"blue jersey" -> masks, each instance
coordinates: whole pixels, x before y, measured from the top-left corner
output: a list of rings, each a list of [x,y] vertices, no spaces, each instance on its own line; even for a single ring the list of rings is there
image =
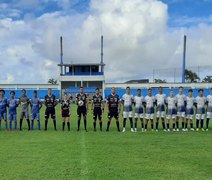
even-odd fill
[[[41,102],[39,98],[37,97],[38,98],[33,98],[30,100],[31,110],[32,114],[36,114],[39,113],[40,109],[39,111],[39,106]]]
[[[0,97],[0,112],[2,113],[6,112],[7,104],[7,98],[5,97]]]
[[[15,114],[13,115],[17,114],[17,110],[18,104],[19,104],[17,99],[14,99],[10,98],[7,102],[7,103],[9,107],[9,114]]]

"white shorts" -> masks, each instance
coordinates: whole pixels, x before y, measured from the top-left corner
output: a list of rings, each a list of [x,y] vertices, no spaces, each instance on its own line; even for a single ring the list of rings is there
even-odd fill
[[[144,118],[149,119],[153,120],[154,118],[154,114],[152,113],[150,114],[146,114],[146,117]]]
[[[133,117],[138,118],[144,118],[144,114],[142,113],[135,113],[135,116]]]
[[[205,115],[206,114],[196,114],[196,119],[198,120],[202,120],[203,119],[204,121]]]
[[[185,116],[185,112],[177,112],[177,117],[180,117],[184,118]]]
[[[194,115],[190,114],[189,114],[185,117],[188,119],[193,120]]]
[[[161,118],[159,117],[164,118],[165,116],[165,111],[157,111],[157,118]]]
[[[123,112],[123,118],[132,118],[133,117],[132,113],[133,115],[132,111],[128,112]]]
[[[171,119],[175,119],[176,117],[175,113],[174,115],[167,115],[167,119],[170,120]]]
[[[207,112],[207,118],[210,118],[211,120],[212,116],[212,112]]]

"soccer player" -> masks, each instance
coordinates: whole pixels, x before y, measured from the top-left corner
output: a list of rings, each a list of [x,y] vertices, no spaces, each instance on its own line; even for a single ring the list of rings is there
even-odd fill
[[[94,122],[93,123],[94,131],[96,131],[96,126],[97,116],[98,118],[100,127],[100,131],[102,131],[102,115],[104,111],[104,103],[102,95],[100,95],[99,88],[96,88],[96,92],[92,99],[91,109],[93,112],[93,118]]]
[[[10,130],[12,130],[12,122],[14,122],[14,128],[16,131],[17,127],[17,108],[19,104],[17,99],[15,99],[15,93],[16,92],[12,91],[10,93],[10,100],[9,98],[7,102],[9,109],[9,116],[10,126]]]
[[[125,132],[126,130],[126,123],[128,117],[130,121],[131,132],[134,132],[133,126],[132,111],[132,107],[133,99],[134,99],[132,94],[131,93],[130,87],[127,87],[126,89],[126,93],[124,94],[122,98],[123,104],[123,130],[122,132]]]
[[[116,94],[115,89],[113,86],[111,89],[111,94],[108,96],[107,101],[108,116],[108,120],[107,127],[106,131],[109,131],[110,124],[113,117],[116,119],[117,130],[120,132],[119,120],[118,117],[119,119],[120,107],[120,101],[119,96],[120,95]]]
[[[176,95],[177,103],[177,116],[176,121],[177,131],[179,131],[179,119],[182,118],[182,131],[185,131],[184,127],[185,123],[184,118],[185,120],[185,113],[186,101],[186,97],[183,93],[183,87],[179,87],[178,89],[179,93]]]
[[[188,91],[188,96],[186,98],[186,117],[185,130],[188,131],[188,122],[190,119],[190,127],[191,129],[189,130],[194,131],[193,124],[194,109],[194,105],[195,99],[193,96],[193,91],[194,90],[190,89]]]
[[[145,98],[145,103],[146,115],[145,130],[146,133],[148,125],[149,119],[151,122],[151,130],[154,131],[154,112],[155,102],[155,98],[152,94],[152,88],[149,88],[148,90],[148,94]]]
[[[78,106],[77,110],[78,118],[78,127],[77,131],[81,130],[80,129],[80,125],[81,117],[83,114],[84,124],[84,128],[87,133],[87,119],[86,119],[88,107],[88,101],[87,96],[84,92],[84,91],[83,87],[80,87],[80,91],[76,96],[76,103]]]
[[[140,118],[141,124],[141,130],[143,133],[144,129],[144,122],[143,117],[144,119],[144,113],[143,106],[145,101],[143,96],[141,94],[141,89],[137,89],[137,94],[134,98],[135,110],[135,114],[134,118],[135,116],[134,124],[135,128],[135,132],[137,132],[137,124],[138,118]]]
[[[167,108],[167,130],[169,133],[170,129],[170,120],[172,120],[172,130],[175,131],[176,131],[175,126],[176,121],[175,123],[175,121],[177,112],[176,108],[177,102],[176,97],[174,97],[174,92],[171,88],[170,92],[170,96],[169,97],[168,96],[166,100]]]
[[[7,98],[5,96],[5,92],[2,88],[0,91],[0,129],[1,127],[1,120],[4,120],[5,122],[5,126],[6,130],[8,129],[7,118]]]
[[[163,131],[166,131],[165,122],[164,116],[165,114],[165,110],[166,96],[163,92],[163,88],[161,87],[159,87],[159,93],[155,95],[157,110],[156,126],[156,131],[158,131],[159,121],[160,117],[162,119],[162,123]]]
[[[207,96],[207,114],[206,127],[206,131],[208,131],[209,127],[209,122],[212,117],[212,89],[211,87],[210,93],[211,94]]]
[[[31,112],[31,130],[35,129],[34,128],[34,120],[37,120],[38,126],[38,130],[41,130],[40,125],[40,110],[42,107],[42,103],[39,97],[38,98],[38,94],[36,90],[34,92],[34,97],[30,100]]]
[[[48,90],[48,94],[46,95],[44,99],[44,103],[46,107],[45,114],[45,131],[47,131],[48,121],[48,120],[51,114],[51,118],[53,119],[54,130],[57,131],[56,124],[56,120],[55,107],[58,103],[58,101],[56,99],[55,95],[52,94],[52,90],[50,87]]]
[[[22,95],[19,99],[20,109],[20,131],[22,131],[22,123],[24,118],[26,118],[26,119],[28,126],[28,130],[30,130],[30,127],[29,114],[28,108],[30,101],[26,94],[26,90],[24,89],[22,89]]]
[[[196,118],[196,131],[199,131],[199,123],[200,121],[201,130],[204,131],[203,124],[204,126],[205,110],[206,99],[203,94],[204,93],[203,89],[199,89],[198,92],[198,96],[197,96],[195,101],[195,105],[197,109]]]
[[[67,94],[64,94],[63,100],[61,102],[61,113],[63,121],[62,124],[62,128],[63,132],[65,128],[65,123],[67,123],[68,131],[70,131],[70,114],[71,116],[70,107],[71,103],[70,99],[69,99]]]

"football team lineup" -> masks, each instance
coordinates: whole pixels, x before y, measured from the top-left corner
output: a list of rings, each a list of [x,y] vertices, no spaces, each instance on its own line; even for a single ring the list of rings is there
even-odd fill
[[[163,92],[163,88],[159,86],[157,95],[153,95],[151,87],[148,90],[148,95],[144,97],[141,89],[137,89],[137,96],[132,96],[130,87],[126,87],[126,92],[121,98],[116,92],[114,87],[111,88],[111,94],[106,99],[106,103],[101,94],[99,88],[96,88],[96,92],[92,97],[90,103],[82,87],[80,87],[74,101],[77,106],[77,114],[78,118],[77,123],[77,131],[80,131],[81,118],[83,119],[84,125],[84,129],[87,133],[87,114],[90,112],[93,116],[93,130],[97,131],[97,121],[99,121],[99,128],[101,132],[103,129],[103,116],[106,109],[107,115],[106,131],[109,132],[111,121],[114,118],[116,122],[117,131],[121,132],[119,117],[122,111],[123,127],[122,132],[126,132],[126,123],[128,118],[130,122],[131,133],[139,131],[143,132],[147,132],[149,121],[151,126],[151,131],[159,132],[160,126],[159,124],[161,120],[162,130],[165,132],[174,131],[200,131],[209,131],[209,122],[212,117],[212,88],[209,94],[205,98],[203,89],[198,89],[198,96],[194,98],[192,89],[188,89],[188,96],[183,95],[183,87],[178,87],[178,94],[174,95],[174,90],[170,89],[170,94],[167,98]],[[45,121],[44,130],[47,131],[48,127],[48,121],[51,117],[53,121],[54,130],[56,130],[57,132],[56,113],[55,107],[60,103],[60,114],[62,121],[62,129],[64,132],[66,124],[69,132],[71,130],[70,115],[73,113],[71,107],[72,99],[68,94],[64,94],[62,100],[57,100],[55,95],[51,93],[53,89],[49,88],[48,93],[45,97],[43,103],[39,98],[37,91],[34,91],[34,97],[30,99],[27,96],[27,91],[23,88],[21,97],[19,99],[15,98],[15,92],[11,91],[8,100],[5,96],[5,92],[2,88],[0,91],[0,121],[5,121],[5,130],[17,130],[18,123],[17,122],[17,108],[20,107],[20,113],[19,130],[22,131],[23,120],[26,119],[29,131],[34,129],[34,121],[37,121],[38,130],[41,130],[41,125],[40,109],[45,105]],[[193,120],[196,120],[195,125],[194,124]],[[8,120],[7,117],[7,109],[8,111]],[[3,126],[1,122],[0,127]],[[9,128],[8,125],[8,121],[9,119]],[[181,126],[179,125],[181,121]]]

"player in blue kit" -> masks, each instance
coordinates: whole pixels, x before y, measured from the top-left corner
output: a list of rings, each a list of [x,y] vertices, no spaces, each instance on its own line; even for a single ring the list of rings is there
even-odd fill
[[[7,102],[7,104],[9,108],[9,116],[10,126],[10,130],[12,130],[12,124],[14,121],[14,128],[16,131],[17,127],[17,108],[19,104],[18,100],[16,99],[15,98],[15,92],[13,91],[10,92],[10,97]]]
[[[1,127],[1,120],[4,120],[5,122],[5,126],[6,130],[8,129],[7,118],[7,98],[5,96],[5,92],[2,88],[0,91],[0,129]]]
[[[39,98],[36,89],[34,92],[34,97],[30,100],[31,112],[31,130],[35,129],[34,128],[34,120],[37,120],[38,124],[38,130],[40,130],[40,110],[42,107],[42,103]]]

